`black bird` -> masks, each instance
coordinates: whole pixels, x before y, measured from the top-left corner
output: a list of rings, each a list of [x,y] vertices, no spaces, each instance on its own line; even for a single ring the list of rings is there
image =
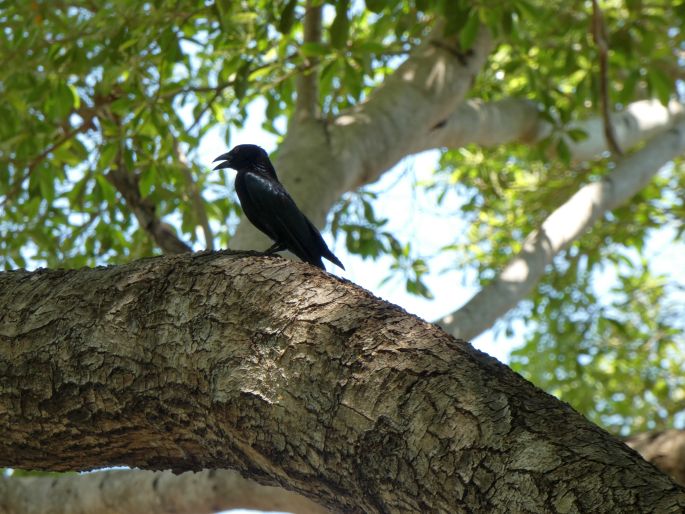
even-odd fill
[[[231,168],[236,170],[235,188],[245,215],[256,227],[275,242],[266,252],[271,253],[287,249],[304,261],[325,270],[322,257],[344,269],[343,265],[327,246],[319,231],[299,209],[278,178],[266,151],[257,145],[245,144],[235,146],[231,151],[218,157],[215,161],[224,161],[213,169]]]

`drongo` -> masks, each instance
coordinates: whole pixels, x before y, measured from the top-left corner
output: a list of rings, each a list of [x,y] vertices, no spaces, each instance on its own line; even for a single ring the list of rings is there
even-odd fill
[[[246,216],[257,228],[275,242],[266,252],[271,253],[287,249],[304,261],[325,270],[322,257],[344,269],[343,265],[327,246],[319,231],[299,209],[277,177],[275,170],[265,150],[254,144],[244,144],[236,146],[229,152],[218,157],[215,161],[222,161],[215,169],[231,168],[237,171],[235,187],[242,208]]]

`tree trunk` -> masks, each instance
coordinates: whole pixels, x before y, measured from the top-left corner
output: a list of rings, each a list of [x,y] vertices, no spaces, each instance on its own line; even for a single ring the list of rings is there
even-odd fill
[[[685,507],[685,492],[632,450],[485,354],[345,281],[307,265],[270,257],[222,252],[147,259],[116,268],[0,273],[0,465],[47,470],[89,469],[122,464],[149,469],[198,470],[202,468],[233,468],[263,483],[283,485],[337,511],[376,512],[681,512]]]

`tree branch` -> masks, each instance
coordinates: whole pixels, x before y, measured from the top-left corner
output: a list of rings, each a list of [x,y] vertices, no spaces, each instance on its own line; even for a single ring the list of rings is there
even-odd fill
[[[521,251],[500,273],[493,282],[486,286],[456,312],[443,318],[439,324],[456,337],[472,339],[492,326],[498,318],[512,308],[535,287],[555,255],[579,238],[608,211],[624,203],[643,188],[659,170],[666,163],[685,152],[685,122],[681,121],[666,133],[652,140],[642,149],[619,163],[615,169],[601,180],[584,186],[546,219],[539,229],[530,234],[526,240]]]
[[[173,228],[159,219],[155,212],[155,205],[147,199],[141,197],[137,176],[126,169],[121,152],[117,154],[117,166],[113,168],[107,173],[106,177],[120,193],[135,216],[141,228],[150,234],[155,243],[166,253],[180,253],[193,251],[190,247],[178,238]]]
[[[315,57],[305,57],[303,64],[303,68],[297,76],[296,85],[297,98],[296,99],[294,119],[297,121],[303,121],[306,119],[315,119],[319,114],[318,81],[318,59]],[[305,8],[305,13],[303,23],[303,43],[321,43],[322,4],[311,0],[307,0]]]
[[[407,59],[368,99],[330,122],[310,119],[290,125],[287,135],[279,150],[275,165],[280,177],[295,200],[316,225],[323,226],[327,213],[342,194],[374,180],[408,154],[418,133],[430,131],[444,116],[446,112],[452,112],[463,99],[484,63],[492,46],[491,38],[485,29],[481,31],[470,54],[458,57],[445,48],[457,48],[457,38],[442,36],[443,26],[438,22],[430,35]],[[265,240],[249,223],[241,222],[231,242],[231,247],[237,249],[256,248],[264,244]]]
[[[361,185],[377,180],[382,173],[411,153],[416,138],[429,132],[444,119],[446,112],[454,112],[471,87],[476,76],[481,70],[493,45],[489,32],[482,27],[470,53],[455,55],[458,45],[457,36],[447,38],[442,36],[443,24],[437,23],[434,29],[421,46],[364,102],[338,117],[330,129],[330,137],[338,155],[354,151],[358,156],[361,173],[347,176],[346,190],[355,189]]]
[[[279,483],[339,511],[388,512],[408,511],[507,512],[555,510],[605,512],[667,512],[685,509],[685,492],[627,447],[587,421],[567,405],[542,392],[503,365],[427,323],[307,264],[219,251],[144,259],[124,266],[75,270],[12,271],[0,274],[0,466],[57,470],[80,469],[122,464],[151,469],[233,468],[263,483]]]
[[[26,514],[65,514],[79,512],[94,514],[114,513],[129,514],[211,514],[220,510],[243,508],[247,509],[296,512],[300,514],[326,514],[328,510],[299,495],[279,488],[264,486],[242,478],[237,472],[229,470],[206,470],[196,473],[190,472],[177,475],[170,472],[157,472],[138,470],[111,470],[80,475],[21,477],[0,477],[0,495],[3,512],[14,512]]]
[[[208,218],[204,200],[198,187],[193,177],[192,170],[184,152],[181,149],[178,140],[174,137],[174,150],[176,159],[180,166],[185,178],[188,190],[188,194],[191,200],[193,209],[196,217],[203,231],[205,241],[206,249],[212,251],[214,247],[213,235]]]
[[[475,99],[465,101],[449,116],[429,132],[419,134],[409,151],[414,153],[442,147],[454,149],[470,144],[489,146],[518,142],[524,144],[534,144],[549,136],[554,128],[540,117],[536,104],[530,100],[511,98],[493,102],[485,102]],[[618,146],[627,149],[667,131],[685,117],[685,106],[673,100],[667,107],[657,100],[642,100],[630,104],[622,111],[609,114]],[[603,136],[604,121],[601,116],[569,123],[569,129],[581,129],[589,136],[578,143],[570,138],[565,139],[574,162],[595,159],[609,149]]]
[[[622,152],[617,142],[610,116],[611,105],[609,95],[608,60],[608,45],[606,35],[606,28],[604,22],[602,11],[599,7],[597,0],[592,0],[593,13],[592,20],[592,33],[595,44],[597,48],[599,61],[599,75],[600,95],[605,138],[608,145],[614,155],[621,156]]]

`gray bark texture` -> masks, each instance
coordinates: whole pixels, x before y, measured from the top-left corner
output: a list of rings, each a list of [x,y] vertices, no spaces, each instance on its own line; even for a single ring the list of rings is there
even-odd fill
[[[120,465],[180,471],[230,467],[257,481],[298,492],[337,512],[682,512],[685,508],[685,491],[635,452],[496,361],[462,341],[351,284],[305,264],[246,253],[217,252],[144,259],[124,266],[75,270],[16,271],[0,273],[0,466],[61,471]]]

